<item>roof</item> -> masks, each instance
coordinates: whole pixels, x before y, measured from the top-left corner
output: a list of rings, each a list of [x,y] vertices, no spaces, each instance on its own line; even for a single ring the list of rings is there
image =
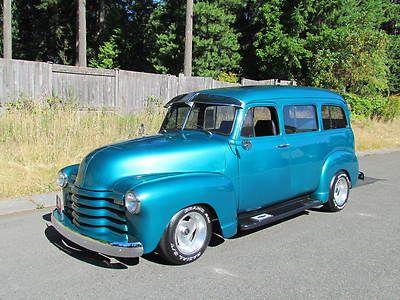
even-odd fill
[[[234,87],[214,89],[205,90],[197,92],[178,96],[171,100],[167,105],[177,102],[189,102],[193,101],[200,102],[225,104],[242,107],[247,104],[257,102],[263,100],[276,99],[280,99],[280,101],[297,98],[312,98],[313,100],[334,99],[344,101],[342,96],[337,93],[325,89],[308,87],[282,86],[247,86],[243,87]],[[210,98],[209,95],[218,96]]]

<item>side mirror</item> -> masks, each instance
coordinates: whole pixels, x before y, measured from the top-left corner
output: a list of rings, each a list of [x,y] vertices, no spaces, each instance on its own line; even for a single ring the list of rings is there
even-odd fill
[[[243,139],[242,144],[243,149],[248,150],[250,150],[252,148],[252,144],[250,140],[244,140]]]

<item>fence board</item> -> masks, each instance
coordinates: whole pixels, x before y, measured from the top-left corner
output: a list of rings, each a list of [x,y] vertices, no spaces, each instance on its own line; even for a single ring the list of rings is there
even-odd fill
[[[52,96],[76,101],[82,107],[87,107],[115,109],[125,113],[142,109],[149,98],[154,97],[164,102],[180,94],[207,89],[247,85],[295,85],[295,81],[286,81],[273,79],[269,80],[257,81],[243,78],[241,83],[231,83],[216,81],[209,77],[185,77],[182,73],[178,76],[137,72],[121,70],[111,70],[79,67],[29,61],[0,59],[0,104],[10,101],[14,101],[22,96],[34,99],[41,99],[48,96]]]
[[[83,107],[108,108],[113,108],[114,106],[116,70],[108,70],[76,67],[70,66],[52,65],[52,95],[64,99],[76,101]]]
[[[26,97],[34,99],[42,99],[45,97],[50,96],[51,92],[51,79],[50,64],[39,62],[32,62],[17,60],[10,60],[0,59],[0,103],[4,103],[8,101],[12,101],[21,97]]]

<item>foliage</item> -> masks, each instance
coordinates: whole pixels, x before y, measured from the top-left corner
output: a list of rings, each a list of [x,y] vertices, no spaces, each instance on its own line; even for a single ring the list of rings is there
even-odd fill
[[[301,84],[319,86],[367,96],[383,95],[400,93],[400,2],[396,0],[241,0],[197,0],[194,7],[193,65],[194,75],[219,77],[229,73],[254,79],[295,79]],[[183,71],[185,16],[186,0],[92,0],[86,2],[88,59],[91,66],[111,68],[119,67],[130,70],[177,74]],[[30,1],[14,0],[12,8],[13,16],[13,53],[15,58],[69,64],[75,63],[76,1],[48,0],[34,0]]]
[[[385,106],[384,113],[385,119],[388,120],[392,120],[396,118],[400,117],[400,96],[391,96],[387,98],[387,102]]]
[[[363,96],[359,96],[355,94],[345,94],[344,96],[346,100],[350,107],[352,114],[356,117],[366,118],[371,119],[379,119],[384,121],[388,121],[392,120],[400,115],[400,97],[396,96],[392,96],[387,98],[381,96],[367,97]]]
[[[185,17],[185,0],[169,0],[167,1],[161,1],[149,18],[149,22],[147,28],[151,40],[150,43],[154,45],[150,51],[148,59],[156,71],[160,73],[178,74],[182,72],[183,68]]]
[[[233,12],[241,1],[235,0],[227,1],[199,1],[195,3],[194,8],[193,58],[193,75],[217,77],[222,72],[237,72],[239,68],[240,56],[238,52],[239,48],[238,38],[239,36],[233,27],[236,17]],[[178,0],[168,0],[166,1],[161,1],[151,16],[149,24],[149,31],[153,37],[154,48],[150,55],[149,61],[152,63],[156,71],[163,73],[177,74],[183,71],[184,40],[185,18],[185,5],[186,1]]]
[[[117,60],[117,58],[119,54],[119,50],[115,40],[115,35],[113,35],[108,41],[104,42],[102,46],[99,48],[99,52],[96,58],[92,58],[89,63],[89,66],[97,68],[102,68],[109,69],[118,68],[119,66]]]
[[[314,1],[302,0],[294,2],[292,1],[268,0],[263,2],[257,17],[262,26],[258,32],[254,44],[261,71],[272,78],[294,79],[305,84],[320,86],[367,95],[375,95],[386,91],[388,86],[388,41],[387,34],[381,29],[381,25],[389,19],[385,13],[388,5],[385,1],[377,0],[368,0],[360,1],[356,0]]]
[[[238,74],[237,74],[230,72],[221,72],[217,78],[218,81],[233,83],[238,83],[239,81],[239,79]]]
[[[239,34],[233,29],[232,25],[236,19],[234,12],[238,6],[239,0],[230,0],[228,1],[202,1],[196,2],[194,9],[194,21],[193,54],[194,58],[193,63],[193,71],[195,75],[202,76],[207,76],[217,78],[221,73],[228,72],[238,72],[240,59],[238,38]]]
[[[400,93],[400,34],[396,34],[398,35],[394,35],[390,36],[389,53],[389,75],[388,79],[389,83],[389,88],[390,92],[395,93]]]

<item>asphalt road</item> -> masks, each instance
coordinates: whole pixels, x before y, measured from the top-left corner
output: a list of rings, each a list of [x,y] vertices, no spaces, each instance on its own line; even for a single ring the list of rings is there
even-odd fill
[[[388,154],[368,156],[360,158],[360,164],[367,177],[366,183],[352,190],[349,203],[343,212],[335,213],[326,213],[318,211],[310,211],[279,223],[248,234],[225,240],[214,239],[214,245],[208,248],[204,256],[194,263],[186,266],[170,266],[161,264],[156,254],[135,260],[120,261],[77,249],[66,247],[52,228],[47,226],[48,210],[39,210],[0,217],[0,299],[29,298],[179,298],[207,299],[214,298],[295,298],[400,299],[400,151]]]

